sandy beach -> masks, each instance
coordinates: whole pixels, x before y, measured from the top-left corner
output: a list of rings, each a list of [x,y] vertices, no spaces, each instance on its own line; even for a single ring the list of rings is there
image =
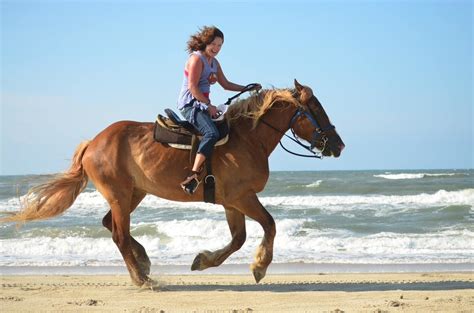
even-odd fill
[[[2,312],[49,312],[53,311],[70,312],[82,311],[93,312],[402,312],[472,312],[474,308],[474,275],[469,272],[449,273],[391,273],[301,274],[269,275],[259,285],[255,284],[251,275],[176,275],[152,276],[159,284],[155,290],[141,289],[132,285],[128,275],[6,275],[1,277],[1,288],[0,303]]]

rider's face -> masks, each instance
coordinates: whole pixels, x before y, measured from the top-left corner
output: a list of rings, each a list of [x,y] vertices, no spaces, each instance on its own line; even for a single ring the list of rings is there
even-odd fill
[[[208,56],[213,57],[217,56],[223,44],[223,39],[219,37],[215,37],[215,38],[211,43],[206,46],[205,51]]]

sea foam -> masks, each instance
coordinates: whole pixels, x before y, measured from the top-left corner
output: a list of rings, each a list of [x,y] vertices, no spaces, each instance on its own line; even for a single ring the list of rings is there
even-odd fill
[[[270,206],[284,208],[289,210],[315,208],[327,211],[347,211],[365,209],[369,209],[377,211],[384,210],[406,210],[416,208],[420,209],[433,206],[462,205],[474,206],[474,188],[455,191],[440,190],[434,193],[424,193],[413,195],[346,195],[282,196],[262,196],[258,198],[264,206]],[[224,214],[223,206],[199,202],[178,202],[165,200],[148,194],[140,204],[139,209],[152,210],[184,211],[207,212],[215,214]],[[109,209],[108,204],[98,191],[81,193],[71,208],[65,214],[69,216],[80,216],[85,217],[94,216],[103,217]],[[18,211],[20,207],[18,199],[14,198],[0,201],[0,211]]]
[[[271,197],[261,197],[260,200],[265,205],[300,207],[304,208],[313,206],[321,207],[345,209],[350,208],[354,209],[358,206],[363,205],[372,205],[375,210],[381,205],[389,205],[394,206],[403,204],[405,208],[407,204],[414,206],[454,205],[458,204],[462,204],[474,206],[474,189],[463,189],[465,190],[453,191],[440,190],[433,194],[423,193],[415,195],[356,195],[334,196],[293,196]]]
[[[274,263],[295,262],[320,263],[365,263],[382,264],[405,263],[461,263],[474,262],[474,232],[467,230],[448,230],[424,234],[403,234],[386,232],[356,237],[328,230],[304,229],[304,220],[277,220],[277,233],[274,245]],[[78,265],[112,265],[123,264],[121,256],[111,238],[72,237],[54,238],[46,237],[9,239],[0,241],[0,266],[20,266],[37,265],[41,266]],[[199,251],[220,249],[229,243],[231,238],[226,221],[203,220],[201,221],[176,221],[157,223],[156,227],[170,238],[166,240],[151,236],[137,236],[136,238],[146,249],[153,264],[190,264]],[[263,233],[261,226],[254,222],[247,222],[247,241],[242,248],[231,257],[227,263],[251,263],[255,250],[260,243]],[[301,235],[304,230],[305,236]]]
[[[305,187],[310,188],[315,188],[320,186],[323,181],[322,180],[318,180],[314,182],[309,184],[305,185]]]
[[[419,179],[427,177],[438,177],[449,176],[453,176],[460,175],[457,173],[400,173],[394,174],[386,173],[388,174],[384,174],[372,175],[375,177],[383,178],[393,180],[415,179]],[[466,174],[461,174],[464,175]]]

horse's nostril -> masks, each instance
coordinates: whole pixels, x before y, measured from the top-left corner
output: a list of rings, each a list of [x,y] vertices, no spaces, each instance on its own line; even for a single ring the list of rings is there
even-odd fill
[[[339,146],[341,153],[342,151],[345,147],[345,145],[344,144],[340,144],[340,146]]]

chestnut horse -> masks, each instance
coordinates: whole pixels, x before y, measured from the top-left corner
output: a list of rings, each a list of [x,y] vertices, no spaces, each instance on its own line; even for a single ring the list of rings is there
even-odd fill
[[[203,186],[191,196],[183,192],[179,184],[189,171],[189,151],[174,149],[165,144],[153,142],[153,123],[122,121],[109,126],[90,141],[81,143],[76,149],[70,169],[42,185],[32,188],[25,197],[22,211],[1,220],[18,222],[48,218],[61,214],[70,207],[90,179],[110,205],[110,210],[103,219],[102,224],[112,232],[112,237],[122,255],[134,284],[141,286],[152,286],[153,282],[149,277],[151,264],[144,247],[130,235],[130,215],[148,193],[172,201],[203,201]],[[214,251],[202,251],[195,257],[191,270],[202,270],[222,264],[230,255],[241,247],[246,239],[245,216],[252,218],[263,227],[264,237],[257,249],[251,269],[257,283],[264,277],[273,256],[273,243],[276,232],[274,219],[262,205],[256,194],[264,189],[269,176],[268,158],[287,130],[291,128],[297,136],[311,143],[311,148],[318,147],[323,155],[338,157],[345,146],[332,125],[322,106],[309,87],[302,86],[295,79],[295,89],[264,90],[231,106],[226,114],[230,127],[229,141],[225,145],[216,147],[212,156],[213,171],[216,179],[216,203],[223,205],[232,237],[230,243],[221,249]]]

